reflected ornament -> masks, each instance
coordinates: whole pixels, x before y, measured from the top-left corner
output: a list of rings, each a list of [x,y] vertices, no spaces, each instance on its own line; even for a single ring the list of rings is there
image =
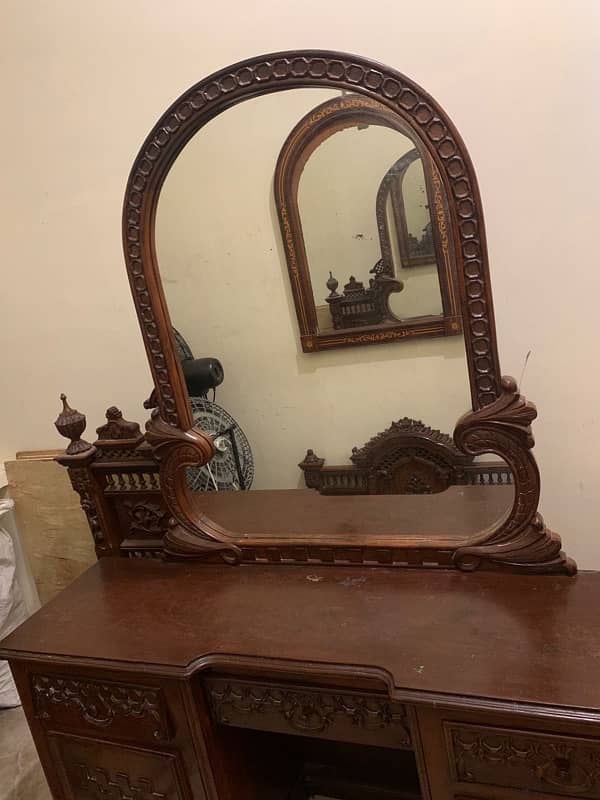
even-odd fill
[[[339,285],[338,281],[333,275],[331,270],[329,273],[329,278],[326,283],[327,287],[330,291],[329,297],[331,298],[339,296],[337,292],[337,289]]]

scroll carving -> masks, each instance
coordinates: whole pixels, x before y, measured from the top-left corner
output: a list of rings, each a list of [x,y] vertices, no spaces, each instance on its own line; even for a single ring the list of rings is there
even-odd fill
[[[591,798],[600,798],[600,743],[582,739],[472,726],[447,725],[446,732],[452,755],[452,765],[458,781],[485,783],[531,790],[555,792]]]
[[[346,720],[354,727],[368,731],[372,731],[394,727],[398,744],[404,747],[411,747],[409,725],[404,707],[386,698],[381,698],[299,690],[253,684],[216,681],[209,687],[210,702],[216,719],[223,724],[236,724],[231,718],[231,714],[246,716],[251,719],[274,711],[296,733],[307,735],[324,734],[333,729],[340,720]]]
[[[161,505],[147,501],[141,501],[134,503],[126,503],[130,519],[129,532],[132,537],[141,536],[161,537],[166,532],[168,513]]]
[[[485,532],[454,552],[454,562],[461,570],[472,570],[483,564],[509,567],[516,570],[573,574],[576,570],[575,563],[562,552],[560,537],[546,528],[542,517],[538,512],[540,485],[539,471],[531,450],[534,444],[531,424],[537,415],[536,407],[519,394],[515,380],[505,376],[501,382],[501,394],[495,402],[477,411],[467,413],[459,421],[454,433],[454,439],[458,447],[471,456],[492,452],[500,455],[510,466],[515,481],[515,500],[510,513],[496,529]]]
[[[163,495],[173,516],[164,539],[164,552],[172,556],[211,560],[215,558],[231,563],[239,563],[241,559],[240,549],[226,540],[226,532],[206,518],[195,508],[191,494],[186,487],[186,467],[204,465],[213,457],[215,450],[210,436],[197,428],[184,432],[168,424],[154,411],[151,419],[146,425],[146,439],[153,447],[154,455],[160,465],[160,478]]]
[[[353,447],[350,459],[353,465],[325,466],[325,461],[309,449],[299,467],[304,473],[306,487],[316,489],[323,494],[432,494],[446,490],[449,486],[459,484],[508,485],[513,482],[511,472],[504,462],[474,462],[473,457],[460,451],[450,436],[411,418],[404,417],[373,437],[361,448]]]
[[[31,677],[33,701],[36,714],[41,719],[54,720],[58,708],[72,708],[79,712],[81,719],[94,727],[103,728],[109,727],[117,718],[130,717],[137,720],[149,720],[153,728],[154,739],[169,739],[169,731],[163,699],[159,689],[129,685],[57,676],[35,674]]]

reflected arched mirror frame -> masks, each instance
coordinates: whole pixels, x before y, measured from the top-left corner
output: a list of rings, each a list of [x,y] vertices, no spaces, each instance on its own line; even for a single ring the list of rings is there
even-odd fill
[[[447,214],[440,187],[439,174],[431,169],[432,177],[423,170],[423,183],[421,189],[426,195],[426,209],[435,209],[437,226],[434,226],[431,219],[420,232],[420,239],[409,230],[406,209],[405,194],[407,190],[405,181],[409,168],[421,159],[420,152],[415,148],[402,156],[388,171],[382,180],[377,193],[376,204],[376,214],[382,254],[382,261],[393,269],[393,251],[389,222],[393,223],[401,263],[404,268],[438,262],[443,265],[449,259],[447,229]],[[440,280],[444,279],[447,269],[440,269]],[[435,189],[430,185],[435,182]]]
[[[447,201],[438,170],[407,124],[396,114],[374,99],[353,93],[325,101],[314,108],[298,121],[283,145],[275,168],[274,191],[303,351],[309,353],[326,349],[405,341],[419,337],[459,335],[463,330],[458,304],[458,283],[454,249],[447,232]],[[371,211],[380,245],[380,256],[375,264],[364,264],[364,272],[373,275],[368,284],[343,274],[344,286],[342,293],[337,291],[339,280],[330,272],[333,285],[330,295],[325,298],[324,314],[319,312],[317,299],[326,286],[314,286],[303,215],[299,200],[301,181],[313,154],[339,133],[351,129],[364,130],[376,125],[399,132],[413,146],[406,167],[416,159],[421,159],[431,188],[428,192],[428,207],[435,208],[435,225],[430,224],[434,251],[428,260],[408,260],[405,254],[410,247],[402,199],[393,190],[396,176],[402,182],[406,170],[395,170],[406,154],[388,169],[372,199]],[[401,278],[402,266],[432,264],[441,313],[405,312],[400,316],[394,312],[391,301],[394,293],[408,291]],[[394,219],[403,220],[396,228],[400,260],[394,258],[388,222],[388,198],[394,211]],[[323,318],[331,315],[331,325],[323,327]],[[349,163],[347,170],[357,169],[356,164]],[[411,297],[406,297],[406,306],[411,307]],[[330,265],[337,271],[345,265]]]
[[[537,510],[540,489],[539,474],[532,452],[531,424],[537,414],[535,407],[519,394],[515,380],[500,376],[483,220],[476,178],[464,144],[444,110],[414,82],[394,70],[361,57],[327,51],[305,50],[254,57],[219,71],[190,88],[164,114],[151,131],[133,165],[126,191],[123,222],[125,256],[134,300],[155,385],[158,407],[147,427],[146,437],[160,463],[161,488],[173,520],[164,542],[165,553],[173,557],[241,563],[283,563],[453,566],[466,571],[480,568],[573,574],[576,565],[562,552],[560,538],[547,529]],[[170,167],[185,145],[206,123],[235,104],[262,94],[309,86],[333,88],[360,94],[386,106],[409,128],[439,174],[448,202],[449,235],[457,258],[460,309],[463,323],[473,409],[458,420],[453,437],[455,446],[469,457],[493,453],[505,461],[514,477],[514,504],[493,527],[459,540],[446,537],[415,538],[409,530],[367,540],[337,532],[312,541],[300,535],[262,540],[222,527],[205,513],[205,494],[186,490],[186,470],[191,466],[206,464],[216,452],[209,432],[195,428],[158,267],[154,237],[155,216],[161,187]],[[400,335],[376,332],[390,342]]]

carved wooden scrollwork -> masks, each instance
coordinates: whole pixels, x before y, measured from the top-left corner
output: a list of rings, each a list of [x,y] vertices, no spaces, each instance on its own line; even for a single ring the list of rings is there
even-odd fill
[[[467,413],[459,420],[454,433],[454,441],[464,452],[474,456],[486,453],[497,453],[508,463],[514,476],[515,498],[511,512],[495,530],[486,532],[454,552],[455,565],[464,570],[472,570],[484,563],[537,572],[558,572],[572,574],[576,571],[575,563],[561,551],[561,538],[546,528],[543,519],[537,510],[540,490],[539,471],[531,450],[534,444],[531,424],[537,415],[537,407],[519,394],[515,379],[505,376],[501,383],[501,394],[497,401],[477,411]]]
[[[210,703],[215,719],[222,724],[246,727],[271,729],[274,721],[282,730],[298,734],[345,740],[358,738],[369,732],[380,731],[387,739],[387,743],[400,748],[411,748],[410,726],[405,706],[385,697],[336,692],[328,692],[215,678],[207,680],[207,689]]]
[[[572,737],[562,737],[533,732],[445,723],[446,738],[452,759],[451,766],[458,781],[472,782],[591,798],[600,798],[600,745],[598,741]]]
[[[315,488],[322,494],[432,494],[444,491],[451,485],[508,485],[512,483],[512,473],[504,462],[475,462],[473,457],[460,451],[450,436],[405,416],[372,438],[360,448],[354,447],[350,458],[352,465],[329,466],[310,449],[299,466],[303,472],[307,488]]]
[[[128,717],[138,721],[140,725],[150,727],[154,739],[166,741],[170,736],[164,700],[160,689],[127,684],[52,675],[32,674],[31,679],[33,701],[36,715],[40,718],[61,725],[65,711],[73,710],[80,715],[82,721],[94,727],[103,728],[108,727],[121,718]]]
[[[185,475],[187,467],[204,465],[214,456],[215,450],[210,436],[197,428],[184,432],[168,424],[154,411],[151,419],[146,426],[146,439],[154,448],[154,454],[160,465],[160,475],[162,491],[173,516],[164,539],[165,552],[172,556],[210,559],[216,557],[230,563],[239,563],[241,556],[240,549],[226,539],[226,532],[209,520],[199,517],[193,506],[191,493],[187,490]]]
[[[501,381],[483,219],[476,178],[466,148],[446,113],[425,91],[397,71],[356,56],[327,51],[307,50],[259,56],[225,68],[194,85],[171,106],[152,129],[134,163],[126,190],[123,220],[124,248],[130,283],[155,384],[158,413],[148,426],[146,437],[160,463],[160,483],[173,517],[164,545],[166,553],[181,557],[222,558],[230,562],[400,564],[454,565],[465,570],[485,566],[548,572],[574,572],[574,563],[560,551],[560,538],[546,529],[537,511],[540,477],[530,449],[533,443],[530,427],[536,409],[519,396],[513,381]],[[435,216],[443,221],[445,245],[455,254],[459,304],[456,322],[464,331],[473,410],[456,427],[455,442],[466,455],[494,452],[508,463],[515,480],[515,504],[498,526],[465,540],[458,548],[437,546],[435,539],[412,539],[399,533],[397,542],[340,542],[250,541],[222,528],[203,514],[201,502],[194,502],[185,488],[185,468],[206,463],[214,454],[209,435],[195,429],[159,273],[154,238],[154,223],[161,186],[178,153],[205,124],[234,104],[263,93],[310,86],[329,87],[357,94],[386,107],[412,132],[416,147],[422,147],[432,164]],[[306,351],[349,344],[386,343],[415,334],[409,329],[370,330],[304,337],[301,344]],[[289,212],[281,207],[281,223],[289,258]],[[420,332],[438,336],[447,333],[425,323]],[[298,319],[309,320],[310,310],[297,304]],[[447,200],[447,210],[438,204],[442,194]],[[292,264],[289,271],[294,281],[299,277]]]

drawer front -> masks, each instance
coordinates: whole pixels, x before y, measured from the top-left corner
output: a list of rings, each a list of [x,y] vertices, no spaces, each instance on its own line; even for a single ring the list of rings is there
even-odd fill
[[[410,727],[405,706],[381,695],[318,690],[311,687],[299,687],[220,678],[206,678],[205,686],[214,718],[221,724],[267,731],[405,749],[411,749]]]
[[[63,734],[50,734],[47,739],[63,788],[64,796],[70,800],[188,800],[190,796],[180,762],[176,755],[81,738]]]
[[[451,772],[455,781],[526,790],[600,800],[600,740],[582,738],[444,721],[444,731]]]
[[[169,742],[171,735],[166,704],[162,690],[158,687],[91,679],[84,677],[34,673],[30,675],[32,697],[35,715],[48,729],[97,735],[101,730],[103,736],[142,743]]]

